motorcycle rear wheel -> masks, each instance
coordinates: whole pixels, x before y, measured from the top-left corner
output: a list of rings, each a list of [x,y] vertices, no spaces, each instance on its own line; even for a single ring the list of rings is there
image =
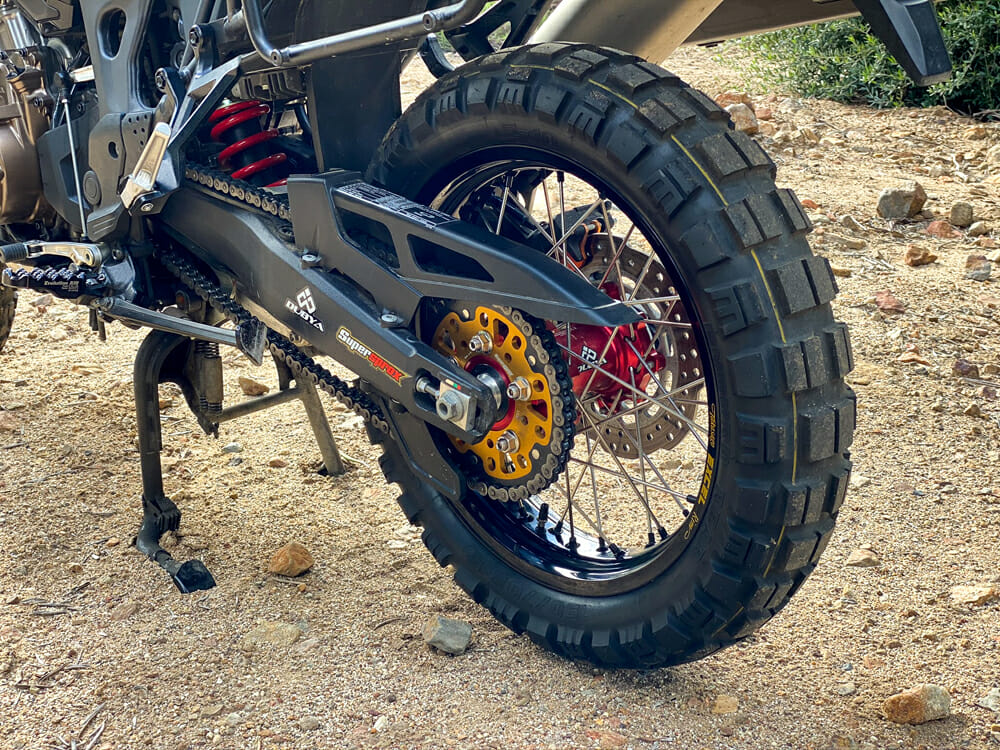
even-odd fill
[[[746,637],[779,611],[812,571],[830,538],[847,486],[855,399],[843,379],[852,366],[846,328],[831,317],[835,283],[826,261],[811,254],[806,238],[810,223],[791,192],[774,188],[774,166],[754,140],[735,131],[716,104],[665,71],[630,55],[585,45],[545,44],[506,50],[480,59],[442,78],[413,104],[386,137],[368,176],[396,192],[507,234],[504,212],[513,211],[549,241],[552,256],[573,265],[604,290],[617,273],[617,294],[642,313],[653,331],[675,327],[689,338],[637,337],[637,331],[606,332],[601,354],[585,363],[571,342],[574,329],[549,322],[564,355],[581,380],[574,380],[579,412],[574,458],[545,498],[565,487],[561,512],[539,495],[521,503],[503,503],[470,490],[454,504],[417,480],[392,440],[382,439],[384,475],[403,489],[399,502],[440,564],[454,566],[456,582],[507,626],[560,654],[610,667],[652,668],[697,659]],[[591,215],[612,250],[603,270],[567,252],[568,195],[573,208],[596,207]],[[647,411],[684,427],[646,453]],[[607,361],[615,335],[636,354],[625,369],[614,369]],[[628,251],[647,273],[612,268]],[[555,212],[551,196],[536,197],[554,175],[560,197]],[[613,518],[626,543],[613,544],[607,527]],[[500,205],[500,219],[482,206]],[[615,424],[617,440],[600,425]],[[586,499],[573,493],[590,484]],[[650,375],[636,386],[635,372]],[[649,282],[650,267],[663,278]]]

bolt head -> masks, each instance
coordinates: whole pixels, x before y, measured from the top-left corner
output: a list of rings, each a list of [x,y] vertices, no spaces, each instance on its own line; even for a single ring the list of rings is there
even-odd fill
[[[470,338],[468,346],[469,350],[474,353],[488,353],[492,351],[493,345],[492,336],[486,331],[480,331]]]
[[[517,436],[513,431],[507,430],[498,437],[496,442],[496,446],[499,451],[507,454],[515,452],[519,449],[519,440]]]
[[[189,31],[189,41],[192,46],[196,47],[200,46],[203,37],[200,27],[194,25]]]
[[[140,209],[142,213],[148,213],[154,211],[154,204],[151,202],[147,202],[142,205]]]

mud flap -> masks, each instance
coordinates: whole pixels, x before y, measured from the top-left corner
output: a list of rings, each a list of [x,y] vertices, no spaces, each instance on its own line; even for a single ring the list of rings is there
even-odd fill
[[[905,71],[918,86],[928,86],[950,79],[952,72],[952,66],[932,0],[853,0],[874,32]]]

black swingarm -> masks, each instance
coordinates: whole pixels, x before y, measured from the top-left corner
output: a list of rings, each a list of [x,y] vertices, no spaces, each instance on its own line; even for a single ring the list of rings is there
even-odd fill
[[[292,178],[289,188],[297,249],[281,238],[272,220],[191,189],[179,190],[165,206],[162,217],[172,236],[215,268],[231,275],[239,294],[325,354],[341,362],[415,416],[469,443],[482,439],[495,421],[498,399],[491,388],[418,339],[409,329],[422,299],[474,300],[478,303],[515,306],[539,317],[613,327],[635,321],[631,310],[594,289],[582,279],[536,251],[496,237],[457,220],[361,182],[355,175],[345,182],[343,172],[318,177]],[[384,241],[379,248],[371,246],[380,236]]]

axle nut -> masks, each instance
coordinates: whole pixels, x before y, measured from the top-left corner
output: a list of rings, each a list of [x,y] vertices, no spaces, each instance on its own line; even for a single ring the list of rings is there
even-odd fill
[[[436,404],[436,411],[439,417],[443,420],[454,422],[458,421],[464,416],[465,410],[465,406],[461,396],[455,392],[450,390],[446,390],[437,397]]]

